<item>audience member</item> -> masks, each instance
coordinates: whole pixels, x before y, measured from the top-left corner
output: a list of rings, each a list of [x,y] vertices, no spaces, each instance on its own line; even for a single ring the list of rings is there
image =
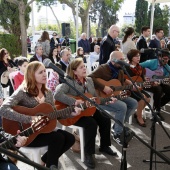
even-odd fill
[[[125,59],[127,59],[127,53],[132,49],[136,49],[136,45],[135,44],[133,40],[132,42],[132,38],[134,34],[134,29],[131,27],[127,27],[124,32],[125,34],[124,38],[123,36],[122,45],[122,51],[124,55]]]
[[[97,42],[97,38],[95,36],[94,38],[93,36],[92,41],[90,44],[91,52],[94,52],[94,46],[95,46]]]
[[[30,62],[34,61],[38,61],[43,62],[44,59],[47,58],[44,54],[43,56],[43,48],[41,44],[37,44],[37,46],[35,48],[35,55],[30,58]]]
[[[66,72],[67,66],[68,68],[70,58],[70,54],[68,50],[67,49],[63,49],[65,50],[62,50],[60,54],[61,56],[61,60],[58,62],[61,64],[62,70]]]
[[[88,40],[87,41],[87,37],[86,33],[82,33],[79,41],[78,42],[78,47],[82,47],[84,51],[84,54],[89,54],[90,52],[90,44]]]
[[[50,49],[50,40],[49,35],[47,31],[44,31],[41,36],[41,43],[43,50],[43,55],[45,55],[47,57],[49,55]]]
[[[119,36],[120,31],[119,27],[115,25],[113,25],[109,28],[108,35],[105,37],[104,37],[101,43],[100,50],[99,60],[99,64],[102,64],[107,63],[108,59],[109,61],[109,57],[111,53],[111,52],[115,51],[116,47],[115,46],[114,39]]]
[[[55,47],[56,47],[56,45],[60,43],[60,41],[58,37],[57,38],[57,33],[55,32],[53,32],[52,36],[53,36],[50,41],[50,45],[51,49]]]
[[[50,53],[48,57],[49,57],[49,58],[52,62],[54,64],[58,63],[60,60],[60,53],[58,52],[56,46],[54,49],[53,47],[50,51]]]
[[[82,58],[85,64],[86,62],[87,64],[86,57],[84,55],[84,51],[82,47],[78,47],[77,50],[77,54],[75,58]]]
[[[99,60],[100,46],[96,45],[94,47],[94,52],[91,52],[89,58],[90,56],[90,62],[91,66],[93,65],[91,64]]]
[[[140,51],[142,49],[148,49],[148,45],[147,38],[149,37],[150,33],[150,27],[146,26],[142,27],[141,31],[141,35],[138,40],[136,45],[138,50]],[[148,58],[149,60],[149,56],[150,52],[149,49],[147,52],[147,50],[141,53],[140,62],[143,62],[147,60]]]
[[[26,58],[22,57],[19,59],[18,58],[17,66],[18,64],[19,72],[18,71],[14,77],[13,76],[14,86],[14,90],[16,90],[22,83],[24,79],[24,75],[26,68],[28,64],[28,60]]]

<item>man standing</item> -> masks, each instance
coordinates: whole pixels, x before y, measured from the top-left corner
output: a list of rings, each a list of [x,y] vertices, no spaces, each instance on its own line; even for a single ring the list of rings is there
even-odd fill
[[[138,50],[140,51],[142,49],[147,49],[148,47],[146,40],[147,36],[148,38],[150,34],[150,27],[146,26],[145,26],[143,27],[142,27],[141,31],[141,35],[138,40],[136,45]],[[149,49],[148,51],[143,50],[143,52],[141,52],[140,62],[144,62],[145,61],[149,58],[149,53],[150,53]]]
[[[61,56],[61,60],[58,62],[61,64],[62,70],[66,72],[66,70],[69,64],[70,57],[70,53],[67,49],[63,49],[65,50],[62,50],[60,54]]]
[[[161,48],[161,44],[160,41],[163,37],[164,36],[164,32],[163,29],[159,28],[160,29],[156,29],[155,32],[155,38],[154,39],[150,41],[149,47],[151,48],[155,48],[160,49]],[[158,56],[156,52],[152,52],[150,56],[149,55],[149,59],[154,59],[158,57],[156,56]]]
[[[78,42],[78,47],[82,47],[84,51],[84,54],[89,54],[90,52],[90,44],[88,40],[87,41],[87,37],[86,33],[82,33],[81,36],[81,38]]]
[[[43,48],[41,44],[38,44],[35,48],[35,55],[34,56],[30,58],[30,62],[34,61],[38,61],[43,62],[43,61],[46,57],[47,56],[43,55]]]
[[[120,32],[119,26],[118,28],[116,25],[112,25],[109,29],[108,34],[106,37],[104,37],[101,43],[100,49],[99,64],[103,64],[107,62],[109,59],[109,55],[110,57],[111,52],[115,51],[116,47],[115,46],[115,40],[118,36]]]

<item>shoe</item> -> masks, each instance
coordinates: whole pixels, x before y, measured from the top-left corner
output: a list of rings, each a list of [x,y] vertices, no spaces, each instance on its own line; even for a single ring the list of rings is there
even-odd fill
[[[116,151],[115,153],[109,146],[104,146],[106,147],[100,147],[99,150],[101,152],[107,153],[109,155],[114,156],[118,156]]]
[[[134,113],[134,118],[137,119],[137,115],[138,114]],[[144,122],[147,122],[145,121],[147,120],[143,119]]]
[[[136,120],[139,126],[146,127],[145,121],[144,123],[140,123],[138,119],[136,117]]]
[[[117,143],[117,145],[118,143],[121,147],[123,144],[120,138],[120,134],[114,134],[113,137],[113,141],[114,139]]]
[[[85,153],[85,159],[84,164],[89,168],[94,169],[95,167],[95,162],[92,154],[89,154]]]

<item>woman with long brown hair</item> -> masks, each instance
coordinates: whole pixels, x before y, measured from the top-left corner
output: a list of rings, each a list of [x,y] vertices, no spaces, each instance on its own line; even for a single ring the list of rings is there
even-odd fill
[[[13,67],[16,67],[16,65],[13,61],[13,60],[10,59],[9,52],[4,48],[3,47],[0,51],[0,78],[5,71],[11,72],[13,71]],[[3,88],[10,86],[9,87],[9,94],[10,96],[13,92],[13,88],[9,78],[6,84],[6,82],[2,82],[1,80],[1,84]]]
[[[43,55],[48,56],[50,52],[50,40],[49,35],[47,31],[44,31],[42,34],[40,42],[42,44],[43,50]]]
[[[34,108],[40,104],[49,103],[53,109],[54,107],[53,113],[60,116],[61,119],[74,116],[80,114],[80,109],[74,106],[74,110],[65,110],[65,112],[57,111],[55,108],[53,96],[51,91],[46,88],[46,81],[47,79],[46,70],[43,64],[37,61],[32,61],[34,62],[29,63],[25,71],[24,80],[22,84],[13,94],[10,98],[6,99],[0,109],[0,113],[4,118],[19,122],[23,124],[31,124],[32,120],[36,119],[36,115],[31,116],[31,114],[27,115],[26,114],[22,114],[14,110],[13,107],[18,105],[23,106],[29,108]],[[75,139],[73,135],[65,131],[59,129],[56,131],[51,131],[53,132],[39,134],[27,147],[35,147],[48,146],[48,151],[41,158],[48,168],[52,165],[58,166],[58,161],[59,157],[73,145],[75,141]]]

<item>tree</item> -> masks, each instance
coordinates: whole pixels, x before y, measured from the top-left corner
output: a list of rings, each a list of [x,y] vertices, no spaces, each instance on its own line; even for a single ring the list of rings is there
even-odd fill
[[[51,10],[57,22],[58,27],[59,29],[59,31],[60,33],[61,29],[60,23],[57,17],[57,16],[54,11],[52,7],[54,5],[57,3],[57,0],[36,0],[37,3],[36,3],[38,6],[38,12],[40,10],[42,6],[48,6]]]
[[[141,30],[142,26],[146,26],[148,23],[147,24],[148,17],[147,19],[148,15],[148,2],[144,0],[137,0],[136,3],[135,16],[136,18],[135,23],[136,27],[136,31],[137,33],[141,33]]]
[[[95,0],[82,0],[82,1],[80,0],[78,6],[79,6],[79,10],[78,14],[81,19],[82,27],[82,32],[86,32],[87,34],[87,30],[88,18],[89,20],[88,16],[90,7],[91,7]],[[76,14],[76,0],[72,1],[74,0],[57,0],[61,3],[67,4],[72,10],[73,15],[75,16]]]
[[[170,27],[168,27],[170,12],[169,13],[170,8],[166,5],[165,5],[162,10],[160,7],[160,4],[158,3],[156,4],[155,5],[154,16],[153,27],[153,31],[155,31],[155,29],[160,28],[162,28],[164,31],[165,36],[168,36],[168,28]],[[148,19],[148,24],[150,24],[151,12],[151,8],[152,8],[150,4],[148,15],[149,21]]]
[[[116,24],[118,20],[117,12],[120,8],[123,1],[124,3],[124,0],[115,0],[117,1],[109,0],[95,0],[95,1],[92,6],[89,13],[92,15],[92,22],[94,19],[94,21],[98,19],[98,31],[99,29],[100,28],[104,28],[102,29],[107,30],[111,25]]]
[[[21,36],[22,52],[22,56],[27,56],[27,35],[26,30],[27,28],[25,19],[27,8],[29,8],[29,5],[35,0],[30,0],[28,3],[27,0],[5,0],[8,2],[12,4],[15,4],[17,6],[19,13],[20,28],[21,30]]]
[[[18,42],[18,43],[17,47],[22,48],[21,45],[21,38],[20,40],[21,32],[19,16],[19,11],[17,6],[13,4],[8,2],[5,0],[1,0],[0,7],[1,14],[0,17],[0,25],[2,25],[4,29],[10,33],[10,34],[14,34]],[[28,7],[25,12],[25,16],[24,21],[25,19],[26,28],[28,27],[29,21],[29,14],[32,8]],[[14,53],[11,55],[15,55]],[[11,50],[9,49],[8,49],[9,51]],[[18,54],[17,52],[16,54]]]

